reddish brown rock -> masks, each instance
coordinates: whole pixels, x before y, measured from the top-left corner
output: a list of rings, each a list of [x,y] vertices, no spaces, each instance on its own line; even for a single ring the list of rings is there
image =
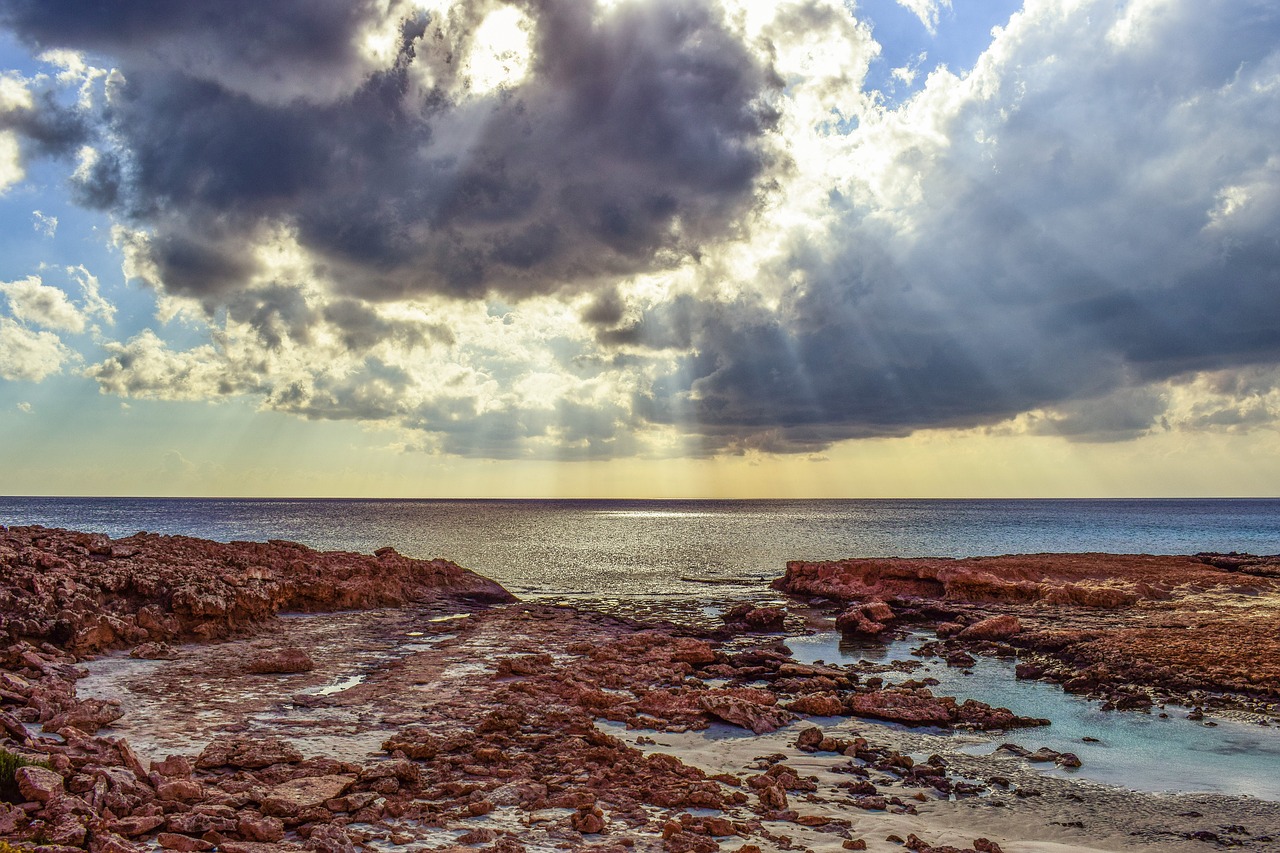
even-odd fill
[[[781,708],[759,704],[729,695],[718,695],[707,693],[699,697],[699,705],[705,712],[725,722],[749,729],[756,734],[771,733],[788,724],[795,719],[794,714]]]
[[[165,821],[164,817],[159,815],[142,815],[117,819],[109,824],[110,831],[123,836],[133,837],[148,833],[163,825]]]
[[[774,606],[756,606],[750,603],[741,603],[728,609],[721,617],[727,625],[743,630],[763,632],[783,631],[787,610]]]
[[[214,845],[201,839],[175,833],[163,832],[157,836],[156,841],[161,848],[168,850],[179,851],[179,853],[197,853],[197,851],[210,851],[214,849]]]
[[[605,827],[602,810],[597,807],[592,807],[576,811],[571,817],[571,824],[574,829],[583,834],[597,834],[603,831]]]
[[[63,777],[54,771],[39,766],[26,766],[17,768],[14,776],[19,792],[28,802],[47,803],[64,793],[64,784]]]
[[[288,541],[221,543],[185,537],[142,533],[110,542],[110,553],[93,553],[85,543],[94,535],[33,526],[4,528],[0,558],[6,570],[0,589],[22,590],[0,609],[0,634],[61,643],[80,655],[150,643],[221,638],[285,611],[319,612],[461,598],[493,603],[515,600],[502,586],[445,560],[413,560],[384,547],[371,556],[339,552],[319,552]]]
[[[887,626],[882,623],[869,619],[864,612],[862,605],[856,605],[840,613],[836,619],[836,627],[845,633],[863,636],[875,636],[887,630]]]
[[[196,766],[202,768],[232,767],[250,769],[262,768],[277,764],[297,763],[303,759],[301,753],[289,743],[278,739],[231,735],[218,737],[208,744],[197,759]]]
[[[238,814],[237,831],[247,841],[268,843],[280,841],[284,837],[285,829],[282,821],[276,818],[262,815],[254,812],[245,811]]]
[[[1020,632],[1022,627],[1018,618],[1013,615],[1006,614],[987,618],[965,628],[959,632],[958,638],[968,640],[1005,640]]]
[[[163,642],[147,642],[134,647],[130,652],[130,657],[137,659],[152,660],[174,660],[180,656],[178,652],[168,644]]]
[[[500,675],[532,675],[546,671],[552,664],[552,658],[546,654],[532,654],[514,657],[502,658],[497,663],[497,670]]]
[[[883,690],[874,692],[853,694],[849,701],[849,709],[855,715],[880,719],[916,726],[925,725],[942,726],[949,725],[956,717],[954,700],[945,700],[934,697],[926,691]]]
[[[329,824],[324,824],[314,828],[306,843],[306,847],[318,853],[357,853],[357,849],[347,834],[342,828]]]
[[[123,714],[119,702],[111,700],[88,699],[75,703],[45,723],[43,729],[48,732],[55,732],[65,727],[72,727],[89,734],[93,734],[119,719]]]
[[[169,781],[161,782],[156,788],[157,798],[163,801],[184,802],[193,802],[202,798],[204,793],[203,788],[199,783],[186,779],[176,779]]]
[[[966,558],[857,559],[823,562],[788,562],[785,576],[774,582],[775,588],[791,593],[847,600],[888,599],[942,599],[973,602],[1027,602],[1043,600],[1055,603],[1104,608],[1122,607],[1139,600],[1166,598],[1174,587],[1212,588],[1249,586],[1272,589],[1272,579],[1232,573],[1193,557],[1093,554],[1040,554]]]
[[[309,672],[315,668],[315,663],[307,652],[301,649],[292,648],[259,653],[252,658],[245,667],[247,672],[259,674],[291,674]]]
[[[263,802],[272,801],[277,804],[277,808],[284,804],[283,812],[291,813],[324,804],[328,800],[341,796],[356,781],[353,775],[330,775],[298,778],[281,783],[266,790],[263,794]]]
[[[814,693],[802,696],[785,706],[789,710],[797,713],[818,716],[840,716],[846,713],[844,704],[835,693]]]
[[[160,762],[151,762],[151,770],[161,776],[171,778],[185,778],[190,776],[193,768],[190,761],[187,757],[179,755],[170,755]]]

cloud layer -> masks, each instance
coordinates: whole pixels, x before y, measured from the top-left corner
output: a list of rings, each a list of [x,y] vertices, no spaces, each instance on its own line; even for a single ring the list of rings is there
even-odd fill
[[[213,26],[185,4],[125,3],[119,17],[75,3],[8,3],[4,21],[37,47],[99,51],[119,64],[100,117],[103,139],[80,184],[81,198],[150,228],[150,255],[168,291],[214,301],[239,288],[253,271],[241,249],[272,228],[287,226],[339,288],[357,297],[378,300],[435,292],[470,297],[494,291],[519,296],[673,264],[732,226],[753,202],[770,153],[763,140],[773,121],[771,94],[778,84],[715,7],[661,0],[628,5],[603,18],[588,4],[561,0],[512,7],[526,14],[530,73],[499,93],[475,98],[460,67],[478,27],[501,3],[476,3],[438,12],[372,3],[241,3],[243,15],[220,9]],[[382,65],[360,45],[386,29],[394,47]]]
[[[406,446],[479,456],[603,457],[641,453],[810,452],[841,440],[975,426],[1056,434],[1080,441],[1121,441],[1159,429],[1267,429],[1275,423],[1280,328],[1280,12],[1264,2],[1044,0],[1014,15],[970,70],[935,69],[912,97],[890,108],[864,81],[877,50],[874,29],[837,1],[761,4],[646,0],[598,6],[573,0],[480,1],[437,8],[405,2],[252,3],[208,21],[186,5],[133,1],[108,18],[81,3],[0,0],[0,21],[37,50],[81,51],[99,72],[9,83],[0,106],[0,183],[20,180],[21,160],[3,147],[12,138],[26,156],[64,158],[79,202],[111,212],[128,273],[155,287],[162,321],[180,317],[206,330],[206,343],[180,348],[161,327],[106,345],[88,373],[109,393],[185,400],[244,394],[301,417],[361,420],[397,428]],[[56,298],[14,282],[4,339],[34,352],[28,321],[76,333]],[[945,3],[903,3],[931,27],[945,27]]]

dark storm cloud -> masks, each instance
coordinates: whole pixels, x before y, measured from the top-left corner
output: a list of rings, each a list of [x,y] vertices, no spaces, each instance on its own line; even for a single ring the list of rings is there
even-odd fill
[[[286,83],[301,96],[304,83],[323,92],[361,65],[353,34],[376,14],[380,4],[371,0],[224,0],[217,2],[172,2],[168,0],[117,0],[85,3],[78,0],[5,0],[0,5],[0,25],[8,28],[37,49],[67,47],[99,53],[130,67],[182,68],[199,77],[222,78],[268,90]]]
[[[763,139],[775,119],[767,103],[780,83],[750,55],[713,6],[664,0],[623,6],[608,16],[577,0],[532,0],[515,4],[534,20],[532,72],[520,85],[493,97],[454,101],[449,85],[478,22],[503,3],[481,1],[455,9],[449,22],[415,14],[402,21],[400,55],[391,67],[361,71],[353,44],[374,15],[374,4],[292,2],[219,4],[217,8],[141,1],[100,4],[0,1],[0,20],[37,46],[88,49],[118,63],[123,74],[102,120],[119,144],[79,189],[82,200],[119,211],[154,232],[153,255],[166,289],[199,298],[234,291],[250,273],[243,250],[265,224],[286,222],[338,285],[354,296],[379,300],[435,291],[467,297],[494,291],[523,295],[669,264],[733,228],[738,217],[753,204],[768,157]],[[437,88],[422,89],[422,68],[430,68]]]
[[[363,352],[383,342],[391,341],[406,349],[424,346],[432,342],[451,345],[456,342],[455,335],[444,325],[387,319],[365,304],[356,300],[343,299],[327,304],[323,310],[323,316],[338,332],[341,339],[348,350],[354,352]]]
[[[799,236],[786,256],[759,274],[774,279],[804,273],[775,311],[750,298],[723,304],[659,305],[606,341],[632,347],[647,344],[642,329],[690,327],[693,355],[636,402],[647,417],[701,434],[711,450],[751,447],[805,451],[847,438],[908,434],[918,429],[989,425],[1034,409],[1051,410],[1038,428],[1078,441],[1121,441],[1160,427],[1167,399],[1149,384],[1203,371],[1280,362],[1280,183],[1274,165],[1280,118],[1274,75],[1280,70],[1280,12],[1260,2],[1223,8],[1208,18],[1185,2],[1138,30],[1136,47],[1095,62],[1084,42],[1043,68],[1052,39],[1023,34],[992,102],[974,98],[953,120],[947,145],[902,149],[898,155],[924,201],[890,213],[909,217],[909,227],[889,226],[871,209],[832,193],[830,233]],[[1096,29],[1100,42],[1113,21],[1095,13]]]
[[[59,103],[52,92],[46,91],[34,95],[33,106],[0,113],[0,130],[13,130],[25,139],[36,154],[48,156],[63,156],[74,152],[91,137],[92,131],[85,119],[75,110]]]

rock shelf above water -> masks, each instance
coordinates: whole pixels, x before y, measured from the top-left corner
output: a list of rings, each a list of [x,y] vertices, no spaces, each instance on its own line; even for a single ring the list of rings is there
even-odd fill
[[[13,639],[49,642],[81,655],[148,642],[207,640],[234,635],[284,611],[316,612],[388,606],[453,598],[495,603],[515,600],[497,583],[446,560],[415,560],[384,547],[371,556],[340,552],[321,552],[287,541],[222,543],[187,537],[142,533],[114,540],[102,535],[32,526],[0,528],[0,563],[5,569],[0,591],[0,631]]]
[[[937,558],[854,559],[820,562],[792,561],[773,587],[789,594],[841,602],[840,625],[865,634],[879,634],[904,619],[934,627],[942,643],[937,651],[960,662],[983,643],[996,642],[1029,658],[1020,673],[1066,682],[1068,690],[1086,694],[1130,684],[1120,701],[1143,701],[1138,688],[1159,687],[1194,700],[1196,691],[1218,691],[1270,702],[1280,699],[1280,558],[1235,554],[1180,556],[1089,554],[1039,554],[959,559]],[[888,614],[873,617],[872,606]]]

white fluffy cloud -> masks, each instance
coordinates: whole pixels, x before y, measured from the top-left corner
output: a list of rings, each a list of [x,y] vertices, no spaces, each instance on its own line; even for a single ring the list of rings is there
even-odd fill
[[[65,363],[72,358],[72,353],[62,343],[57,335],[47,331],[33,331],[6,317],[0,316],[0,378],[7,380],[39,382],[61,371]]]
[[[49,329],[78,333],[85,331],[87,321],[83,312],[69,300],[66,294],[60,289],[44,284],[39,276],[30,276],[21,280],[0,283],[0,292],[7,298],[11,313],[14,317],[27,323],[39,325]]]

